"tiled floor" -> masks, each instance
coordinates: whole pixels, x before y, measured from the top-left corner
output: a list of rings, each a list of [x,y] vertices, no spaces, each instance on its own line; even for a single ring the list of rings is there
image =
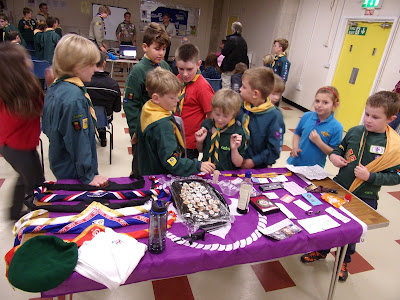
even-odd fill
[[[105,290],[82,293],[73,295],[73,300],[86,299],[94,299],[98,300],[109,299],[176,300],[195,300],[278,299],[317,300],[326,298],[329,286],[334,257],[330,254],[326,260],[305,265],[300,262],[300,255],[295,255],[274,261],[243,265],[192,274],[187,276],[123,286],[114,291]],[[357,246],[357,252],[349,266],[350,275],[346,283],[338,283],[334,299],[378,299],[393,300],[400,299],[399,277],[400,273],[400,217],[400,187],[383,187],[378,211],[391,221],[390,226],[382,229],[371,230],[368,234],[365,242]],[[130,149],[130,141],[126,121],[123,113],[114,113],[114,144],[112,165],[109,164],[109,147],[97,147],[100,174],[111,177],[129,176],[131,162]],[[0,239],[2,256],[13,246],[13,238],[11,231],[13,224],[8,218],[8,207],[16,174],[1,156],[0,158],[0,193],[2,197],[0,204]],[[284,145],[281,157],[275,166],[284,166],[289,154],[294,130],[303,112],[282,102],[281,107],[287,129],[284,138]],[[30,299],[39,298],[40,294],[26,293],[12,288],[3,275],[0,280],[0,299]],[[45,151],[45,174],[47,180],[55,180],[49,168],[47,152],[48,144],[46,136],[42,135]],[[337,174],[337,169],[328,162],[326,169],[333,175]],[[1,274],[5,274],[5,266],[3,262],[0,269]]]

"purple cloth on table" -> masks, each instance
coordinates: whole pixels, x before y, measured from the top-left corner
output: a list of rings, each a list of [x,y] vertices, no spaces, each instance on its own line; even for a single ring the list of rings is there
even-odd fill
[[[235,221],[225,239],[206,233],[205,241],[195,241],[199,244],[212,245],[210,250],[199,249],[176,243],[167,238],[166,251],[161,254],[152,254],[147,252],[126,282],[128,284],[143,281],[179,276],[206,270],[217,269],[234,265],[269,260],[320,249],[327,249],[359,242],[362,231],[362,226],[353,220],[345,224],[337,220],[342,226],[310,235],[304,230],[282,241],[276,241],[255,233],[257,228],[260,214],[250,205],[249,214],[235,217]],[[84,277],[75,272],[59,286],[51,290],[42,293],[42,297],[50,297],[106,288],[105,286]],[[283,203],[298,219],[309,218],[315,215],[309,216],[293,203]],[[187,235],[187,230],[183,223],[174,223],[169,232],[178,237]],[[267,216],[267,226],[272,225],[286,218],[282,212]],[[117,232],[127,232],[144,228],[148,225],[137,225],[116,229]],[[267,169],[253,170],[254,173],[275,172],[288,172],[283,168]],[[294,181],[302,187],[306,187],[306,183],[294,175],[288,177],[289,181]],[[322,205],[317,206],[322,216],[330,205],[322,200]],[[282,189],[273,191],[280,197],[289,193]],[[239,247],[233,250],[240,240],[242,244],[246,244],[244,248]],[[117,178],[117,182],[124,183],[127,178]],[[150,183],[146,176],[145,189],[149,187]],[[220,175],[219,180],[233,179]],[[244,170],[239,170],[228,173],[244,173]],[[147,239],[140,239],[139,241],[147,244]],[[305,200],[301,195],[294,198]],[[225,198],[230,204],[230,197],[226,196]],[[297,219],[292,221],[298,226]],[[313,195],[320,199],[320,194]],[[277,198],[274,202],[281,202]],[[214,185],[219,190],[220,186]],[[238,197],[238,193],[232,197]],[[51,213],[52,217],[56,213]]]

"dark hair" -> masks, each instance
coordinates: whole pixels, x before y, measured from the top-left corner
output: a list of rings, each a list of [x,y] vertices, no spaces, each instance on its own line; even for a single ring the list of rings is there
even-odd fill
[[[46,17],[46,23],[49,28],[52,28],[56,22],[56,18],[52,17],[48,17],[47,19]]]
[[[144,30],[143,43],[145,43],[149,46],[154,42],[158,42],[161,46],[165,46],[168,47],[170,44],[170,39],[164,27],[157,23],[153,22],[146,26]]]
[[[163,16],[168,16],[166,17],[170,18],[170,14],[166,12],[164,12],[162,16],[165,17]]]
[[[222,73],[220,67],[218,65],[217,61],[217,57],[215,53],[211,53],[206,57],[204,69],[206,70],[209,67],[214,67],[219,71],[217,72]]]
[[[1,10],[2,9],[6,8],[5,7],[3,1],[0,1]]]
[[[2,13],[0,15],[0,19],[3,19],[4,21],[8,21],[8,19],[7,15],[6,15]]]
[[[274,45],[277,42],[282,48],[283,53],[285,51],[286,51],[289,45],[289,43],[287,39],[281,38],[276,39],[274,41]]]
[[[131,17],[131,13],[129,12],[125,12],[124,14],[124,18],[126,15],[130,15]]]
[[[199,49],[194,44],[188,43],[187,44],[183,44],[178,47],[175,53],[176,61],[181,61],[185,62],[192,61],[196,63],[199,61]]]
[[[24,7],[23,10],[23,15],[25,16],[27,14],[31,12],[33,12],[33,10],[27,7]]]
[[[245,71],[243,75],[243,79],[246,79],[250,87],[254,90],[258,90],[260,92],[262,99],[266,99],[273,90],[274,86],[274,74],[271,68],[263,67],[255,67],[257,68],[252,68]]]
[[[6,35],[7,39],[10,41],[12,41],[16,39],[16,38],[19,34],[19,32],[15,30],[9,30]]]
[[[397,115],[400,109],[400,97],[398,93],[387,91],[380,91],[370,96],[367,100],[366,105],[368,105],[375,108],[382,107],[383,107],[385,114],[386,114],[387,118]]]
[[[40,10],[43,6],[47,6],[47,4],[43,2],[39,4],[39,8]]]
[[[240,62],[235,65],[235,68],[233,72],[235,74],[243,74],[248,68],[246,64],[242,62]]]
[[[43,103],[43,93],[41,84],[32,71],[28,67],[27,62],[30,58],[28,52],[22,46],[8,42],[0,43],[0,76],[2,79],[0,82],[0,93],[1,105],[5,107],[11,114],[16,114],[23,117],[40,116],[42,111]]]
[[[95,65],[99,68],[102,67],[104,62],[107,60],[108,56],[108,55],[103,52],[100,52],[100,59],[98,63]]]
[[[60,24],[60,19],[57,17],[55,17],[56,21]]]

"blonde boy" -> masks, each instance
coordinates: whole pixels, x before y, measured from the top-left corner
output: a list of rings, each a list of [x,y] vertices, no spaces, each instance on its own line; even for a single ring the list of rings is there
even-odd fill
[[[283,122],[282,116],[271,102],[269,96],[273,89],[274,85],[274,75],[271,69],[264,67],[259,67],[246,70],[243,75],[242,86],[240,89],[240,93],[244,102],[241,108],[238,118],[242,125],[244,130],[248,145],[242,167],[246,169],[251,168],[264,168],[274,164],[279,157],[281,149],[281,141],[284,129],[280,126]]]
[[[179,115],[183,120],[185,131],[185,135],[187,150],[187,158],[197,158],[199,153],[196,147],[195,133],[199,129],[202,122],[211,111],[211,100],[214,94],[213,90],[209,84],[201,74],[200,71],[201,60],[199,58],[199,50],[195,45],[188,43],[180,46],[176,51],[175,55],[176,65],[179,72],[178,78],[182,80],[184,87],[180,95],[180,101],[177,107],[176,115]]]
[[[272,49],[275,56],[274,60],[272,63],[272,68],[275,74],[279,75],[286,82],[288,78],[289,71],[291,63],[288,61],[287,56],[285,52],[289,45],[288,40],[287,40],[283,38],[279,38],[275,40],[274,39],[273,49]]]
[[[178,94],[182,87],[180,80],[171,72],[158,67],[154,70],[149,72],[146,78],[146,88],[151,97],[143,107],[138,124],[137,135],[138,140],[137,149],[140,175],[162,174],[166,174],[170,173],[182,176],[187,176],[200,171],[210,173],[215,169],[214,165],[209,162],[200,162],[195,159],[182,158],[181,155],[184,151],[185,147],[184,142],[171,111],[175,110],[178,100]]]
[[[243,157],[245,153],[245,142],[243,130],[235,119],[240,111],[241,103],[241,99],[238,93],[230,89],[221,89],[214,94],[211,104],[212,108],[212,119],[207,119],[202,122],[201,127],[196,133],[197,150],[203,152],[203,157],[202,161],[209,161],[215,164],[217,170],[232,170],[240,168],[243,162]]]
[[[97,15],[93,18],[90,24],[89,33],[89,39],[96,44],[99,49],[103,52],[107,53],[107,45],[104,43],[105,29],[106,31],[104,21],[110,14],[111,16],[111,12],[109,7],[104,5],[99,7]]]

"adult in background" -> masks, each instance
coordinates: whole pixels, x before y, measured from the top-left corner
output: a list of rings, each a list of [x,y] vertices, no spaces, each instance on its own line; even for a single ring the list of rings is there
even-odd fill
[[[230,88],[231,84],[231,77],[235,68],[236,64],[240,62],[245,63],[249,68],[249,62],[247,54],[247,44],[242,35],[242,24],[239,22],[234,22],[231,27],[233,34],[226,37],[226,41],[223,48],[221,50],[221,54],[225,56],[223,60],[221,66],[222,72],[222,88]]]
[[[119,24],[116,30],[116,36],[119,44],[122,45],[131,45],[136,46],[136,29],[133,23],[132,24],[130,20],[131,18],[131,13],[129,12],[125,12],[124,15],[124,21]],[[123,72],[122,64],[121,62],[121,67],[120,72]]]
[[[39,6],[39,11],[36,17],[36,20],[37,22],[42,21],[46,22],[46,19],[49,18],[48,7],[46,3],[40,3]]]
[[[171,40],[171,37],[176,36],[176,29],[174,24],[172,23],[170,23],[170,16],[168,13],[164,13],[163,16],[163,20],[162,25],[164,26],[167,33]],[[168,61],[169,54],[171,45],[171,42],[170,44],[166,49],[165,55],[164,58],[165,61]],[[172,40],[171,41],[172,43]]]

